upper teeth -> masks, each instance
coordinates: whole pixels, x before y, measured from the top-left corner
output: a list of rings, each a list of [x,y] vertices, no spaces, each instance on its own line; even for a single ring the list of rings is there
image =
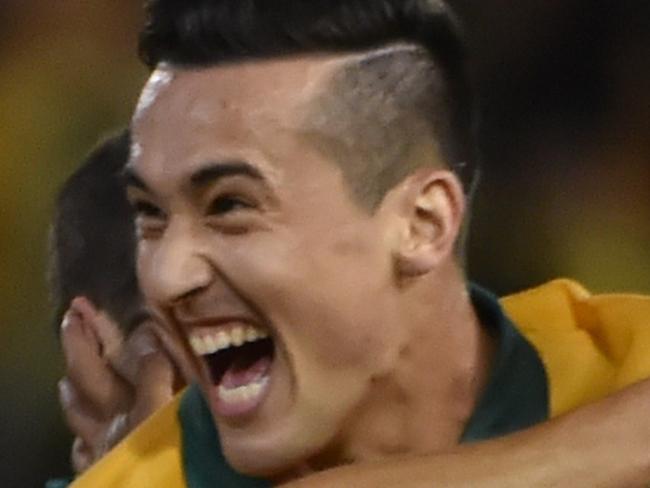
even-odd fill
[[[247,342],[252,342],[269,337],[268,332],[250,325],[238,325],[228,328],[223,328],[214,332],[204,333],[196,333],[189,337],[190,344],[195,354],[200,355],[207,355],[234,346],[240,346]]]

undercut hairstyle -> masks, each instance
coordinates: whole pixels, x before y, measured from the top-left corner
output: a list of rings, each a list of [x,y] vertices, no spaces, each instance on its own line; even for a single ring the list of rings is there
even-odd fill
[[[458,158],[459,151],[450,144],[452,139],[446,84],[439,70],[424,49],[410,44],[394,44],[388,47],[372,51],[346,59],[332,77],[325,92],[319,96],[302,126],[316,146],[333,155],[335,160],[344,163],[340,165],[353,194],[361,204],[370,209],[376,208],[388,190],[419,167],[424,166],[447,165],[462,172],[463,165],[451,163]]]
[[[443,165],[455,171],[469,196],[473,190],[478,162],[475,139],[474,104],[467,69],[466,55],[457,19],[444,1],[439,0],[179,0],[150,0],[147,4],[147,21],[140,38],[140,56],[151,67],[166,63],[183,68],[198,68],[230,63],[290,56],[325,54],[352,54],[316,105],[314,113],[315,124],[305,123],[327,136],[324,146],[332,150],[355,196],[368,207],[373,208],[383,199],[384,194],[417,167]],[[425,155],[417,151],[427,144],[434,149]]]
[[[122,172],[129,156],[130,138],[128,131],[123,131],[98,146],[64,184],[57,197],[49,244],[49,280],[51,296],[54,307],[54,325],[58,326],[72,299],[77,296],[85,296],[100,310],[106,313],[127,333],[141,321],[143,312],[142,301],[135,270],[135,241],[133,213],[126,198]]]

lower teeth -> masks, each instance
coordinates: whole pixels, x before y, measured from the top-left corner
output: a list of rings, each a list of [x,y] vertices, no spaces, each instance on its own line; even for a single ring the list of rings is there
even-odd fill
[[[219,385],[218,390],[218,395],[222,401],[234,403],[244,401],[246,401],[259,395],[266,384],[268,380],[268,377],[264,377],[257,381],[249,384],[231,388],[224,387],[223,385]]]

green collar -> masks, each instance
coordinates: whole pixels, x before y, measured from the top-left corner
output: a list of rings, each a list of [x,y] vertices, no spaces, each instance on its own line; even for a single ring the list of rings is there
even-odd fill
[[[545,371],[536,351],[517,330],[512,322],[506,317],[495,296],[473,284],[470,288],[473,303],[481,321],[499,341],[490,380],[461,438],[461,442],[468,442],[500,436],[532,425],[548,418],[548,401],[547,380]],[[182,397],[179,413],[182,428],[183,460],[188,488],[207,488],[217,486],[224,488],[258,488],[271,486],[267,481],[244,476],[234,471],[227,463],[221,451],[217,432],[208,408],[197,386],[193,384]]]
[[[545,370],[537,352],[520,333],[512,322],[505,314],[496,297],[489,292],[475,285],[471,285],[470,290],[472,301],[481,322],[497,339],[498,344],[489,381],[462,435],[461,442],[468,442],[501,436],[528,427],[545,420],[549,417],[548,383]]]
[[[271,486],[269,482],[241,475],[228,465],[222,453],[217,432],[209,409],[197,385],[191,385],[183,396],[179,411],[180,423],[182,427],[182,454],[186,480],[188,488],[259,488]]]

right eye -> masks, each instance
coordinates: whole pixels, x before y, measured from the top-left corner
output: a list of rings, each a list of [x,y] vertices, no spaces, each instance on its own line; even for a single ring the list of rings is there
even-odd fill
[[[166,227],[166,213],[155,205],[145,200],[139,199],[134,199],[130,201],[134,212],[134,218],[136,235],[139,240],[146,240],[157,239],[163,234]]]
[[[160,219],[164,218],[165,216],[162,210],[150,203],[145,201],[140,200],[133,203],[133,208],[135,213],[137,217],[153,218]]]

